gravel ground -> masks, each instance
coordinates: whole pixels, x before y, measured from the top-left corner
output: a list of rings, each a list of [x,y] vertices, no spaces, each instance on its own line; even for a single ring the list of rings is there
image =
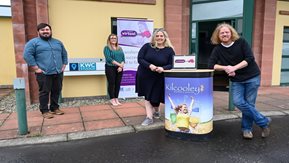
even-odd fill
[[[80,99],[74,99],[64,100],[60,105],[61,108],[70,107],[76,107],[89,105],[104,104],[108,104],[108,98],[104,97],[96,97],[98,98]],[[16,102],[15,93],[13,92],[6,96],[1,98],[0,101],[0,114],[3,113],[8,113],[15,112],[16,110]],[[39,104],[33,104],[26,107],[27,111],[39,110]],[[144,99],[142,98],[128,98],[130,99],[121,100],[120,98],[120,102],[132,102],[141,101]]]

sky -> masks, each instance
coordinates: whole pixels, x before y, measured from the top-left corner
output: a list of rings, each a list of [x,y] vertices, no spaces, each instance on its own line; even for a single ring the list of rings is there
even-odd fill
[[[0,0],[0,5],[9,5],[10,6],[11,5],[10,0]]]

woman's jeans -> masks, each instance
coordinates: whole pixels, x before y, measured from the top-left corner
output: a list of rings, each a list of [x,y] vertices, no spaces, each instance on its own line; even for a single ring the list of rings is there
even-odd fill
[[[242,124],[241,126],[243,131],[252,131],[253,122],[255,122],[258,126],[262,128],[267,127],[267,126],[269,122],[268,118],[259,113],[260,112],[256,109],[255,104],[257,96],[258,89],[260,85],[260,77],[259,75],[257,76],[252,78],[245,81],[239,82],[232,82],[232,88],[233,102],[236,107],[242,112]]]

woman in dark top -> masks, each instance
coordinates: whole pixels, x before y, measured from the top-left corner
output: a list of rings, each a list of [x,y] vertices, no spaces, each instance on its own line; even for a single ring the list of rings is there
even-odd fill
[[[247,139],[253,139],[252,129],[253,123],[254,121],[262,130],[262,134],[261,134],[263,138],[267,137],[270,133],[269,124],[271,121],[271,119],[264,116],[259,112],[255,106],[257,95],[258,89],[260,85],[260,71],[255,61],[252,50],[248,44],[244,39],[240,38],[238,34],[234,28],[228,24],[224,23],[217,26],[211,38],[212,43],[216,45],[212,52],[209,60],[208,67],[214,69],[218,71],[225,71],[228,75],[232,84],[232,90],[233,102],[236,107],[242,112],[242,120],[241,125],[243,133],[243,137]]]
[[[114,106],[121,105],[121,104],[118,99],[118,98],[123,71],[125,60],[123,51],[119,45],[118,44],[118,39],[116,35],[114,34],[110,34],[107,40],[107,44],[104,48],[104,54],[106,62],[105,67],[105,73],[107,78],[108,84],[108,92],[110,99],[110,103]]]
[[[164,103],[164,76],[163,71],[167,70],[172,68],[172,61],[175,54],[173,47],[169,39],[167,32],[162,29],[157,29],[154,33],[152,37],[152,41],[144,45],[140,50],[138,54],[138,62],[139,64],[136,77],[136,91],[138,94],[138,96],[144,96],[145,98],[146,117],[142,124],[143,125],[149,125],[153,123],[153,116],[158,119],[160,116],[160,108],[159,110],[160,103]]]

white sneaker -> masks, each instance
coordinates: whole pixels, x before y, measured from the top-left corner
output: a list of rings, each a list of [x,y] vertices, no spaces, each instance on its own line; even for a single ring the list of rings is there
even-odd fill
[[[149,125],[153,123],[153,119],[151,119],[147,117],[146,117],[144,121],[143,121],[141,125],[145,126]]]
[[[245,130],[244,132],[243,130],[243,138],[246,139],[252,139],[253,137],[253,135],[251,131],[249,131]]]

